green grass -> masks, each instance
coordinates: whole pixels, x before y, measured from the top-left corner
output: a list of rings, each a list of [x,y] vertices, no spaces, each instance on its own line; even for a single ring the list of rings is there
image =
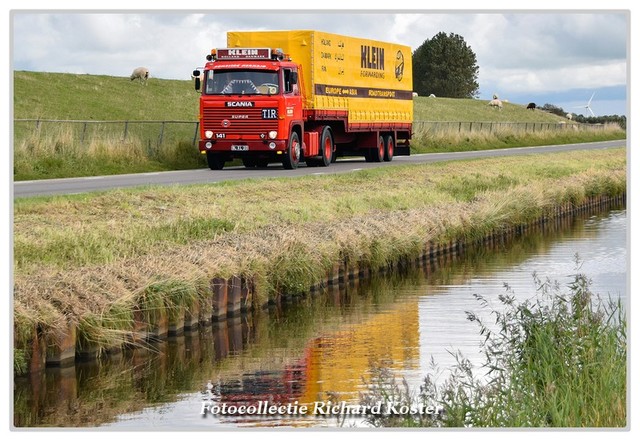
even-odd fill
[[[130,81],[127,74],[121,77],[98,75],[86,75],[16,71],[14,75],[14,119],[108,120],[197,120],[199,95],[194,90],[192,80],[170,80],[151,78],[146,86]],[[523,105],[505,103],[502,111],[488,107],[485,100],[415,97],[414,102],[414,120],[419,121],[494,121],[517,122],[546,122],[555,123],[568,120],[546,112],[526,110]],[[190,73],[185,71],[185,78]]]
[[[576,273],[567,293],[557,283],[536,278],[537,294],[533,300],[518,302],[509,287],[506,293],[497,295],[502,306],[489,308],[489,300],[477,297],[483,309],[490,309],[491,324],[484,324],[474,312],[467,312],[468,319],[479,324],[479,332],[483,339],[482,352],[484,359],[483,366],[473,366],[463,354],[455,354],[456,363],[448,377],[439,378],[442,374],[436,365],[427,375],[418,393],[411,390],[405,381],[400,386],[386,367],[377,367],[375,379],[369,384],[363,400],[365,404],[388,399],[412,407],[431,405],[441,407],[445,412],[435,417],[409,415],[402,417],[372,415],[368,420],[373,426],[428,427],[482,427],[623,428],[627,426],[627,319],[620,301],[603,300],[591,292],[587,275]]]
[[[439,121],[444,122],[448,121],[461,122],[531,122],[558,123],[562,122],[569,123],[568,119],[536,109],[532,111],[526,109],[526,104],[504,103],[502,111],[487,105],[488,101],[472,99],[438,98],[417,97],[414,100],[414,121]]]
[[[17,122],[14,127],[14,180],[26,180],[133,173],[206,167],[205,161],[193,144],[195,126],[168,124],[163,132],[163,143],[159,142],[160,124],[129,125],[126,140],[123,123],[94,125],[41,123],[35,131],[35,123]],[[146,86],[130,81],[127,76],[83,75],[16,71],[14,75],[14,119],[29,119],[120,121],[197,121],[198,97],[190,80],[167,80],[151,78]],[[482,132],[458,133],[457,126],[442,130],[424,130],[417,124],[411,151],[419,153],[470,150],[621,139],[627,136],[623,130],[585,131],[558,131],[541,130],[534,134],[523,134],[519,130],[506,128],[487,133],[486,125]],[[414,120],[419,121],[460,121],[522,123],[565,123],[573,127],[566,119],[537,110],[527,110],[521,105],[506,103],[501,111],[488,107],[485,100],[416,97],[414,101]]]
[[[14,119],[102,120],[178,120],[197,121],[199,96],[194,90],[191,81],[169,80],[154,78],[149,78],[147,86],[129,80],[128,73],[122,77],[16,71],[14,75]],[[188,78],[189,72],[185,70],[185,77]]]

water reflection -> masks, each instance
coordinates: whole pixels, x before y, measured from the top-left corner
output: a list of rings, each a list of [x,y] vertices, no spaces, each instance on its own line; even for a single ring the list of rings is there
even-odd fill
[[[474,308],[473,293],[485,293],[490,297],[504,292],[504,283],[508,283],[518,295],[533,296],[532,271],[563,280],[575,271],[571,258],[577,252],[584,261],[582,270],[594,279],[594,291],[626,296],[626,215],[624,211],[612,211],[604,214],[567,219],[509,241],[499,240],[477,248],[467,249],[459,256],[421,263],[401,274],[376,275],[369,281],[355,280],[237,319],[229,320],[155,344],[150,350],[129,350],[92,363],[80,363],[66,369],[51,369],[15,379],[14,422],[17,427],[52,426],[75,427],[105,425],[122,428],[164,429],[225,428],[248,425],[277,426],[303,426],[334,425],[335,421],[319,418],[245,417],[203,418],[200,412],[207,382],[211,381],[218,389],[220,402],[231,404],[252,404],[264,400],[274,403],[305,403],[333,399],[356,401],[365,381],[370,379],[371,367],[383,361],[414,384],[419,384],[432,358],[444,365],[451,362],[449,351],[459,349],[468,354],[477,353],[479,340],[475,326],[466,321],[464,311]]]

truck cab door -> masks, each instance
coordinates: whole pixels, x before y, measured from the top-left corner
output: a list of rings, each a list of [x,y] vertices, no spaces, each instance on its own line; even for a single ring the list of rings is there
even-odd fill
[[[286,118],[290,121],[301,121],[303,113],[302,104],[301,86],[299,83],[299,76],[296,68],[284,68],[283,70],[284,102]]]

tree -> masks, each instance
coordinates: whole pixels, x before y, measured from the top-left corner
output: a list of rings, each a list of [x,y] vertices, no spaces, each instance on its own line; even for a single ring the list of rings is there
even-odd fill
[[[479,85],[477,81],[479,68],[476,63],[476,55],[466,43],[462,37],[453,33],[447,34],[439,31],[432,39],[428,39],[413,52],[413,82],[414,91],[423,96],[433,94],[439,97],[464,98],[476,97],[479,93]]]
[[[566,115],[566,113],[563,108],[553,105],[554,104],[545,103],[541,108],[540,106],[540,110],[554,114],[563,117],[567,116]]]

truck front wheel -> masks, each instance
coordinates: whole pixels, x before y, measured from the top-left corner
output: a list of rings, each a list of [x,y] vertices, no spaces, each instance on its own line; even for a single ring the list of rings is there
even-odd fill
[[[299,165],[301,153],[301,148],[298,135],[296,132],[292,132],[289,141],[288,149],[284,156],[283,161],[283,165],[285,169],[296,169]]]
[[[220,154],[216,154],[212,152],[208,151],[206,155],[208,165],[211,170],[222,170],[225,164],[225,160],[224,159]]]

